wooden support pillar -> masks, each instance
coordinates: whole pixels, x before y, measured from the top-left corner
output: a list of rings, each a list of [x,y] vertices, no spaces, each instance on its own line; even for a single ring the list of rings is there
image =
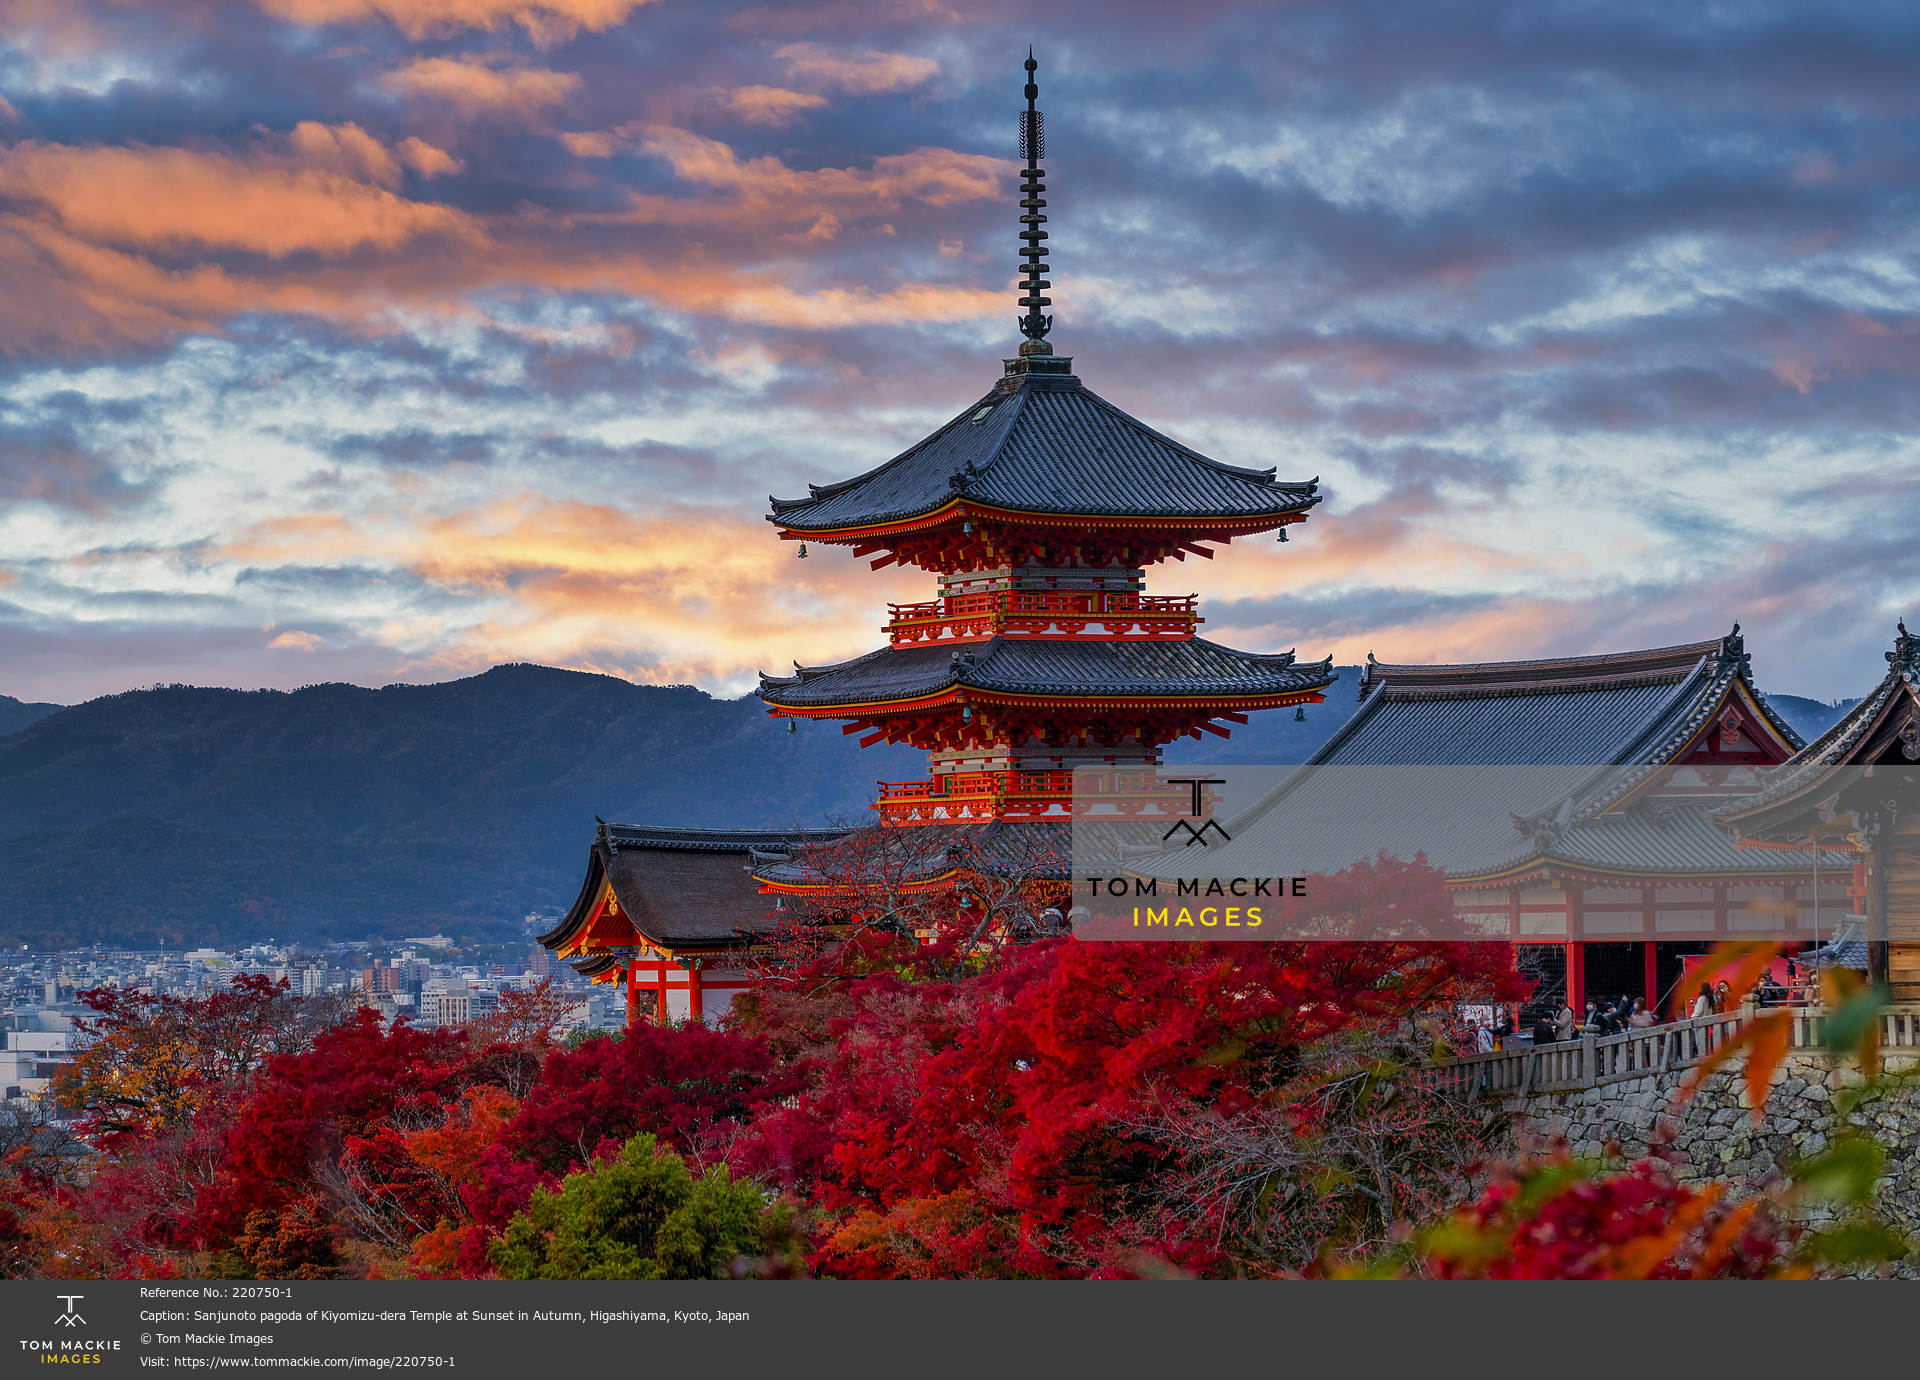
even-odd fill
[[[1577,1018],[1584,1021],[1587,995],[1585,966],[1584,919],[1581,903],[1583,893],[1579,888],[1565,890],[1566,929],[1569,941],[1569,957],[1567,973],[1569,999],[1568,1003]]]
[[[1656,942],[1650,939],[1643,943],[1644,961],[1644,979],[1645,997],[1648,1011],[1658,1017],[1658,1002],[1659,998]]]
[[[704,1022],[703,991],[699,959],[692,959],[686,964],[689,977],[689,1016],[692,1021]]]
[[[668,1023],[669,1017],[667,998],[666,961],[662,958],[657,960],[655,965],[656,987],[656,1010],[655,1019],[657,1024],[664,1025]]]
[[[1866,888],[1866,913],[1868,924],[1868,979],[1870,983],[1884,985],[1890,981],[1890,950],[1888,920],[1888,893],[1887,866],[1892,850],[1892,840],[1879,830],[1877,823],[1868,840]]]
[[[626,1023],[629,1028],[639,1024],[638,984],[638,964],[637,957],[632,957],[628,962],[623,972],[626,988]]]

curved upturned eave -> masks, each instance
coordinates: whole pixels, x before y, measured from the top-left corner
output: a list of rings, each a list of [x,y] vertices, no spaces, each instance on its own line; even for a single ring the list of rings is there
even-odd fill
[[[1038,692],[1030,694],[957,687],[932,695],[896,700],[878,700],[820,705],[787,706],[761,694],[775,716],[830,720],[941,707],[964,699],[971,704],[1047,704],[1071,707],[1098,705],[1104,708],[1174,708],[1184,706],[1232,709],[1262,709],[1291,707],[1298,704],[1324,703],[1324,687],[1266,692],[1196,692],[1163,696],[1120,694]]]
[[[848,544],[930,530],[972,518],[993,518],[1011,525],[1042,526],[1082,525],[1100,528],[1159,530],[1205,525],[1217,531],[1231,529],[1230,535],[1256,535],[1304,517],[1308,510],[1322,502],[1325,495],[1310,493],[1286,506],[1253,513],[1220,511],[1147,514],[1115,514],[1072,509],[1050,510],[1009,508],[962,495],[915,513],[883,517],[862,525],[812,528],[795,525],[777,512],[764,518],[779,527],[782,540],[805,540],[828,544]]]
[[[588,922],[606,877],[604,858],[597,844],[589,849],[589,866],[578,897],[566,914],[553,929],[536,937],[536,942],[550,950],[558,952],[572,942]]]
[[[1614,879],[1635,879],[1723,881],[1730,884],[1753,885],[1773,877],[1803,877],[1811,867],[1764,869],[1751,871],[1705,870],[1694,868],[1632,868],[1549,854],[1531,854],[1508,863],[1468,869],[1448,870],[1444,873],[1445,886],[1464,890],[1510,881],[1538,873],[1559,872]],[[1551,935],[1537,936],[1541,942],[1556,942]],[[1585,938],[1606,942],[1604,935],[1589,935]]]
[[[966,501],[1014,520],[1037,524],[1078,521],[1105,525],[1147,523],[1176,526],[1234,521],[1272,527],[1318,503],[1318,480],[1278,481],[1275,467],[1256,469],[1226,464],[1166,436],[1069,377],[1027,380],[1010,393],[1000,384],[914,445],[865,473],[827,485],[810,485],[807,498],[783,499],[771,495],[769,520],[790,536],[830,542],[939,525],[943,514]],[[1099,425],[1159,453],[1147,459],[1145,475],[1152,501],[1132,504],[1124,514],[1104,512],[1083,501],[1093,489],[1078,494],[1083,503],[1050,504],[1034,473],[1033,437],[1014,438],[1025,422],[1031,431]],[[1074,399],[1107,420],[1050,418],[1041,399]],[[1047,441],[1045,471],[1085,469],[1086,456]],[[852,496],[856,512],[810,523],[808,512]],[[1183,504],[1179,492],[1196,482],[1217,487],[1210,503]],[[981,406],[996,408],[977,441],[965,437]],[[1117,474],[1136,477],[1137,464],[1116,451]],[[931,469],[900,475],[901,468],[918,460]],[[925,454],[945,442],[954,453],[942,458]],[[945,468],[950,460],[961,487],[952,490]],[[988,496],[995,485],[1007,485],[1017,492]],[[985,487],[969,495],[965,486],[973,481]],[[889,493],[885,484],[891,474],[898,486]],[[880,486],[873,495],[859,497],[870,486]]]
[[[1107,709],[1175,707],[1272,708],[1318,702],[1337,677],[1330,660],[1300,665],[1292,653],[1269,655],[1240,653],[1197,638],[1175,644],[1048,644],[1042,649],[997,637],[982,645],[977,660],[942,655],[943,648],[885,648],[824,668],[799,668],[796,677],[764,677],[755,694],[777,714],[815,718],[865,717],[943,707],[963,700],[980,705],[1090,705]],[[1096,661],[1084,670],[1094,673],[1084,680],[1029,661],[1030,655],[1090,657],[1097,648],[1125,649],[1122,654],[1208,658],[1226,662],[1231,674],[1174,676],[1122,663],[1118,677],[1102,680],[1098,673],[1112,670]],[[916,672],[914,662],[931,663]]]

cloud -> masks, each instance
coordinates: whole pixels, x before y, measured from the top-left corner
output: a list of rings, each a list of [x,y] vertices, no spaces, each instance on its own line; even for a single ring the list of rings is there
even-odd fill
[[[0,426],[0,511],[20,503],[42,504],[97,518],[133,505],[152,495],[152,485],[130,481],[113,464],[79,444],[69,426],[58,424]]]
[[[470,112],[493,109],[509,111],[524,115],[560,102],[582,85],[577,74],[518,66],[510,55],[485,55],[451,59],[438,57],[421,58],[378,79],[383,87],[398,94],[440,100]]]
[[[304,122],[280,146],[236,154],[145,146],[77,147],[28,141],[0,151],[0,193],[39,214],[5,218],[44,249],[64,239],[86,247],[239,249],[276,258],[300,252],[339,257],[363,248],[390,249],[423,236],[477,237],[472,220],[452,208],[409,200],[388,189],[398,176],[398,163],[388,151],[351,124],[335,129]]]
[[[827,108],[828,102],[824,97],[761,85],[740,87],[728,94],[727,105],[748,123],[782,129],[791,124],[805,110]]]
[[[647,0],[257,0],[266,12],[302,25],[350,25],[384,18],[415,40],[468,28],[493,29],[516,23],[543,46],[571,39],[581,30],[602,31],[621,24]]]
[[[464,161],[414,136],[408,136],[395,145],[394,154],[404,164],[426,178],[461,172],[465,167]]]
[[[750,515],[664,503],[638,511],[527,492],[481,506],[437,514],[396,509],[349,518],[333,513],[293,515],[261,522],[206,554],[249,569],[384,564],[459,602],[466,616],[390,617],[361,626],[359,636],[393,649],[409,667],[469,668],[521,657],[673,683],[692,681],[741,687],[757,667],[783,665],[782,651],[796,632],[842,656],[870,649],[878,635],[869,627],[877,599],[922,581],[896,575],[878,577],[838,552],[800,565],[792,548]],[[271,645],[313,649],[305,633],[287,633]]]
[[[279,634],[268,643],[269,649],[289,649],[310,652],[324,645],[324,639],[312,633],[301,631],[290,631]]]
[[[5,594],[46,626],[176,680],[175,644],[212,675],[395,678],[499,651],[736,687],[754,662],[814,661],[872,646],[887,593],[926,596],[825,552],[799,564],[757,522],[763,494],[873,468],[976,397],[1012,345],[1015,192],[1011,116],[1029,36],[1004,6],[962,12],[920,0],[642,8],[622,0],[260,0],[130,7],[116,0],[15,3],[0,18],[12,54],[0,151]],[[1071,49],[1042,48],[1057,345],[1103,395],[1227,463],[1321,476],[1331,497],[1288,545],[1241,544],[1150,573],[1151,589],[1207,598],[1208,633],[1256,649],[1493,658],[1684,640],[1740,615],[1824,694],[1879,657],[1884,614],[1920,609],[1920,571],[1898,545],[1920,511],[1920,16],[1808,1],[1710,11],[1207,0],[1179,7],[1061,1]],[[104,686],[116,663],[105,651],[60,663]],[[261,626],[301,630],[324,645],[291,657]]]
[[[639,149],[667,161],[681,180],[731,193],[742,210],[806,215],[828,207],[857,206],[872,210],[890,209],[910,200],[945,208],[967,200],[996,198],[1013,165],[1006,160],[940,148],[919,148],[873,159],[869,167],[796,169],[770,156],[742,159],[730,145],[676,127],[655,125],[635,129]],[[657,197],[637,199],[639,205],[666,218],[700,214],[700,208]]]
[[[776,59],[784,63],[792,77],[809,78],[839,87],[853,94],[899,92],[923,85],[941,72],[937,61],[905,54],[870,51],[836,53],[812,42],[789,44],[775,53]]]
[[[564,147],[578,158],[609,158],[614,150],[614,136],[606,132],[565,132],[557,136]]]

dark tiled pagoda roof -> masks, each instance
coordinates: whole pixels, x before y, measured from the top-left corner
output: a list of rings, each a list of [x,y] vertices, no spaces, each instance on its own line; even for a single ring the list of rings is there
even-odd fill
[[[918,699],[958,686],[988,692],[1071,697],[1255,697],[1323,690],[1336,679],[1330,661],[1297,665],[1294,654],[1258,655],[1236,651],[1202,639],[1159,642],[1032,640],[997,637],[962,649],[945,646],[884,648],[847,662],[816,668],[797,667],[795,677],[763,677],[758,695],[769,704],[790,708],[816,708]]]
[[[1705,815],[1727,795],[1692,801],[1648,796],[1621,808],[1621,802],[1694,743],[1738,684],[1742,706],[1758,710],[1789,747],[1802,741],[1754,689],[1739,629],[1728,637],[1670,648],[1545,661],[1446,666],[1390,666],[1368,660],[1359,711],[1263,801],[1226,825],[1234,838],[1215,863],[1237,850],[1309,870],[1338,869],[1379,849],[1407,859],[1420,850],[1457,880],[1556,866],[1600,874],[1761,877],[1803,872],[1812,860],[1738,849]],[[1416,769],[1369,776],[1365,767]],[[1835,854],[1820,866],[1838,869],[1844,860]]]
[[[537,941],[550,949],[561,950],[587,923],[608,881],[630,924],[646,940],[668,950],[742,947],[771,926],[769,903],[747,871],[757,858],[808,842],[839,837],[837,830],[723,831],[600,824],[579,897],[564,919]]]
[[[1006,380],[923,441],[876,469],[846,481],[812,488],[807,499],[772,499],[771,522],[799,533],[882,525],[931,514],[957,499],[1028,513],[1163,518],[1171,525],[1198,519],[1249,519],[1300,512],[1320,501],[1316,481],[1276,481],[1273,470],[1242,469],[1214,461],[1157,432],[1086,389],[1071,375],[1032,374]]]

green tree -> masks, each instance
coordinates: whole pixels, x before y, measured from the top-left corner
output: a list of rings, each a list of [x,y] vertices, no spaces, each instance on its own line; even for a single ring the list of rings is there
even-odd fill
[[[658,1149],[654,1135],[640,1134],[626,1143],[620,1156],[567,1176],[558,1192],[536,1191],[528,1208],[515,1216],[489,1253],[502,1278],[603,1279],[725,1278],[737,1273],[767,1274],[765,1257],[782,1251],[792,1254],[792,1233],[785,1209],[769,1204],[762,1190],[750,1182],[733,1182],[726,1167],[716,1167],[694,1180],[679,1155]]]

